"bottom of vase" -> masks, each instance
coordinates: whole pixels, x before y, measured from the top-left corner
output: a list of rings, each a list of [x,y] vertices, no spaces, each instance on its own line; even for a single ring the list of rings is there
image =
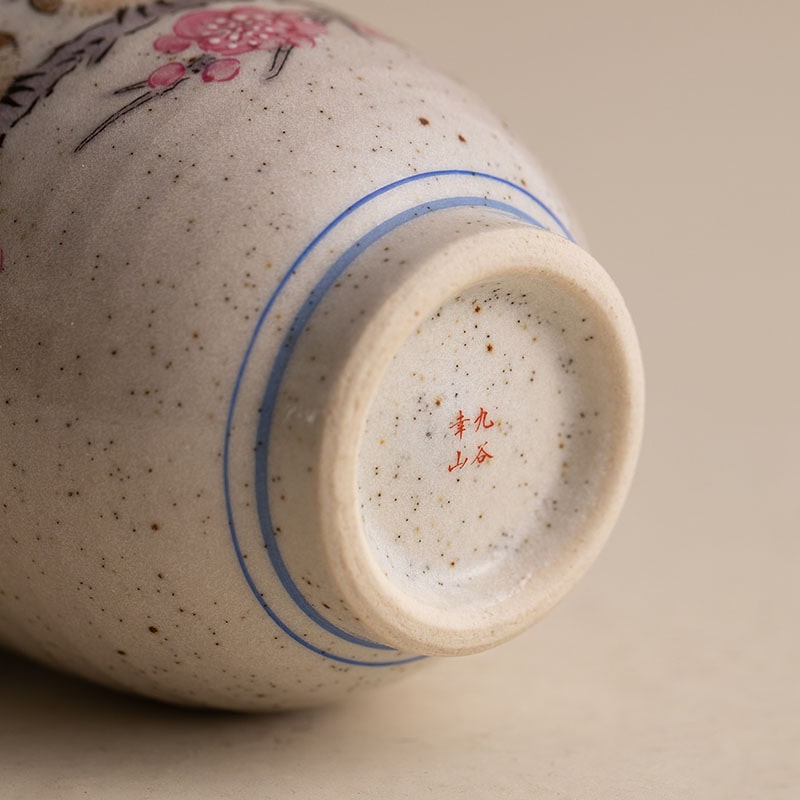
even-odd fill
[[[607,537],[630,480],[641,428],[641,371],[635,336],[622,300],[601,267],[571,241],[521,226],[481,235],[432,259],[423,292],[405,291],[387,301],[385,318],[363,339],[363,350],[354,355],[352,380],[369,387],[370,403],[358,411],[358,438],[347,447],[339,443],[338,482],[347,482],[351,496],[340,542],[339,576],[365,625],[388,644],[426,654],[453,654],[481,650],[517,633],[547,611],[587,569]]]

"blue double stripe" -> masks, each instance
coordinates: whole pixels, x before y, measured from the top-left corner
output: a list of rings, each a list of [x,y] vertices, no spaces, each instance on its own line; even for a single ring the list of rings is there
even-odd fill
[[[273,568],[284,589],[307,618],[328,633],[345,642],[376,651],[395,651],[391,647],[362,638],[342,629],[320,614],[304,596],[292,578],[280,552],[273,527],[268,494],[268,453],[273,416],[281,383],[299,338],[325,294],[355,260],[382,238],[409,222],[440,210],[467,206],[491,208],[539,228],[546,228],[541,222],[511,204],[479,196],[458,196],[439,199],[407,209],[372,228],[336,259],[310,293],[295,317],[276,356],[264,393],[258,422],[255,458],[255,486],[257,510],[261,534]],[[227,518],[235,552],[242,572],[255,597],[273,622],[300,645],[336,662],[361,666],[391,666],[415,661],[422,657],[374,661],[346,658],[317,647],[289,627],[268,604],[257,587],[245,563],[236,532],[229,485],[230,438],[236,404],[246,368],[257,338],[264,323],[289,280],[316,247],[340,224],[358,209],[381,195],[412,182],[445,176],[462,175],[506,185],[531,200],[543,210],[561,234],[572,238],[564,225],[548,207],[526,190],[504,179],[482,173],[459,170],[444,170],[410,176],[375,190],[352,205],[333,220],[307,245],[284,276],[260,316],[238,372],[227,417],[223,458],[224,486]]]

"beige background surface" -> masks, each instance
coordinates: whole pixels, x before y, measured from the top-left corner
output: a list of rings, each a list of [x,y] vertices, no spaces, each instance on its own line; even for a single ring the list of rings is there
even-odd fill
[[[648,416],[645,446],[630,500],[610,546],[581,586],[539,626],[511,644],[480,656],[440,663],[405,682],[338,707],[277,717],[245,717],[175,710],[113,694],[0,654],[0,798],[14,798],[371,798],[796,798],[800,789],[800,357],[800,266],[796,247],[800,202],[800,13],[792,2],[574,2],[418,0],[388,3],[338,0],[338,6],[395,35],[484,96],[557,177],[587,230],[594,254],[616,278],[638,324],[648,377]]]

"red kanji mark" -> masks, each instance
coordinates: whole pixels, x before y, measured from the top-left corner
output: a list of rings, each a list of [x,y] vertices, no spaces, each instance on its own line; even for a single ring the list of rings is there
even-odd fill
[[[492,459],[494,456],[485,449],[485,448],[488,443],[488,440],[478,447],[478,451],[477,454],[471,463],[479,465],[483,463],[488,459]]]
[[[468,457],[464,456],[462,460],[461,450],[457,450],[456,463],[448,466],[448,472],[452,472],[456,469],[460,469],[464,467],[468,462]]]
[[[472,423],[476,435],[482,430],[487,430],[495,427],[495,421],[489,417],[489,412],[481,406],[478,414],[472,419],[466,417],[460,408],[454,422],[448,426],[461,442],[465,432],[470,436],[475,436],[467,428],[467,423]],[[477,452],[471,460],[468,455],[462,455],[467,451],[457,450],[453,463],[448,464],[447,468],[449,473],[473,465],[478,466],[495,457],[487,448],[488,440],[477,446]]]
[[[482,406],[478,415],[474,420],[475,430],[477,433],[481,428],[488,429],[494,426],[494,421],[488,418],[488,413]]]
[[[459,409],[458,415],[455,422],[448,427],[454,431],[454,434],[461,440],[466,429],[466,423],[470,422],[470,418],[465,417],[462,410]]]

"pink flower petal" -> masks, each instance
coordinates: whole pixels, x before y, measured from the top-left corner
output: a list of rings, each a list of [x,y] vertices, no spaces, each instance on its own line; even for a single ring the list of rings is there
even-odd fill
[[[201,11],[191,12],[183,15],[177,20],[173,26],[173,30],[178,37],[190,39],[195,39],[203,35],[208,29],[219,18],[224,25],[227,20],[228,12],[222,11],[205,10]]]
[[[238,21],[247,21],[255,19],[267,22],[287,12],[273,11],[250,5],[236,6],[228,11],[230,17]]]
[[[212,82],[221,82],[228,81],[234,78],[239,74],[240,68],[240,63],[238,59],[234,58],[225,58],[214,61],[205,68],[202,74],[202,80],[207,83]]]
[[[237,40],[230,37],[230,33],[227,32],[223,35],[213,35],[205,37],[197,37],[197,43],[201,49],[209,53],[216,53],[234,56],[253,51],[258,48],[253,46],[248,37],[243,36]],[[274,50],[280,45],[275,45]]]
[[[163,35],[156,39],[153,46],[156,51],[168,54],[175,54],[183,51],[191,45],[191,40],[173,35]]]
[[[160,88],[172,86],[180,80],[186,73],[186,68],[181,62],[171,62],[160,67],[151,73],[148,79],[148,85],[152,88]]]
[[[190,12],[181,16],[173,26],[176,39],[193,40],[204,52],[232,56],[259,50],[273,51],[285,45],[302,46],[314,46],[317,37],[326,32],[326,25],[296,11],[276,11],[245,4],[228,10],[207,10]]]

